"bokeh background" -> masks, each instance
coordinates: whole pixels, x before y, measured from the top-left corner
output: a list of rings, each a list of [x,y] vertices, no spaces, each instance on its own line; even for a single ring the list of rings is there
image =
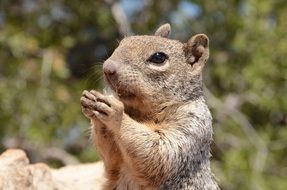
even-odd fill
[[[32,162],[44,161],[54,167],[83,162],[93,162],[99,159],[89,142],[88,133],[89,121],[82,115],[79,100],[81,93],[84,89],[103,89],[101,65],[112,52],[123,37],[132,34],[152,34],[159,25],[169,22],[172,26],[172,37],[184,41],[196,33],[206,33],[210,39],[210,58],[204,74],[206,96],[214,118],[215,141],[212,152],[213,156],[212,167],[222,189],[257,190],[266,189],[287,190],[287,37],[287,0],[167,0],[123,0],[119,1],[111,0],[0,0],[0,151],[13,147],[19,147],[26,150]]]

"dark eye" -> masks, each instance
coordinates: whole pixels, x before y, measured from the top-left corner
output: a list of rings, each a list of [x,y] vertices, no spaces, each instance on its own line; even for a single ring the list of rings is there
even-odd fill
[[[152,55],[150,57],[147,61],[158,64],[163,63],[167,58],[168,60],[168,57],[165,53],[161,52],[157,52]]]

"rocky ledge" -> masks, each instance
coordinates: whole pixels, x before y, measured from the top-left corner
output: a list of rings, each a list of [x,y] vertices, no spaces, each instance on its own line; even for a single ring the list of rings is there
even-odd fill
[[[30,164],[27,156],[24,151],[17,149],[9,149],[0,155],[0,190],[68,190],[96,190],[100,189],[104,181],[103,174],[103,163],[101,162],[89,164],[71,165],[59,169],[55,169],[49,168],[45,163]]]

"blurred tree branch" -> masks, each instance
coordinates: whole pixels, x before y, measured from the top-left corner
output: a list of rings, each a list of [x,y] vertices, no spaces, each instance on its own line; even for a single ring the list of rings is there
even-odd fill
[[[133,34],[130,23],[127,16],[120,3],[119,0],[105,0],[105,2],[111,6],[111,11],[114,18],[118,26],[118,29],[122,36],[128,36]]]
[[[78,164],[80,163],[78,159],[74,156],[69,153],[65,150],[61,148],[57,147],[48,147],[40,143],[33,143],[26,141],[20,141],[20,139],[13,138],[9,138],[4,141],[4,147],[5,149],[12,148],[20,148],[26,150],[32,162],[47,162],[50,160],[55,160],[59,161],[64,165],[73,165]]]

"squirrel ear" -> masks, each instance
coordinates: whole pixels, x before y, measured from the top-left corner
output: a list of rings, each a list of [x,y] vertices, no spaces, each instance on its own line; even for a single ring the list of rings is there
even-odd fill
[[[184,52],[187,59],[187,62],[192,65],[195,65],[200,68],[203,68],[204,64],[206,63],[209,56],[209,41],[208,37],[204,34],[197,34],[190,38],[187,43],[184,44]]]
[[[160,36],[166,38],[168,38],[171,32],[171,28],[170,24],[166,23],[168,24],[165,24],[159,27],[156,31],[154,35],[156,36]]]

